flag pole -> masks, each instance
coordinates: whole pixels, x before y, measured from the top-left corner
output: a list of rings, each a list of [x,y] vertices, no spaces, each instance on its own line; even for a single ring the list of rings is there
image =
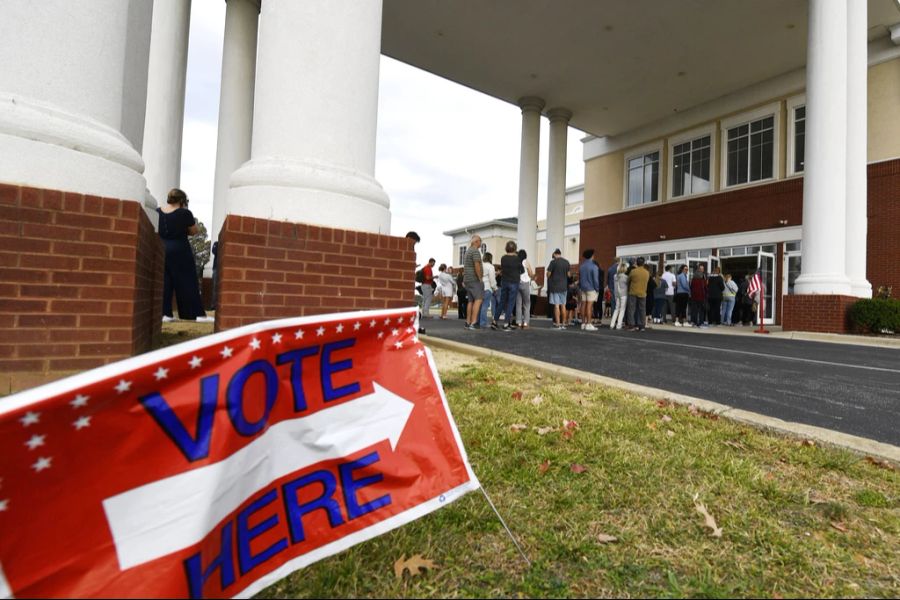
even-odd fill
[[[753,333],[769,334],[770,332],[764,328],[764,318],[765,312],[764,308],[765,296],[765,285],[762,281],[759,291],[760,297],[760,301],[758,307],[758,311],[759,329]]]

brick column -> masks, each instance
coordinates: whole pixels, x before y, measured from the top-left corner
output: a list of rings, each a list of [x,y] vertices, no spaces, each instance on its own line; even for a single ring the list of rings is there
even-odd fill
[[[160,333],[162,281],[164,250],[140,203],[76,193],[0,184],[0,393],[8,393],[149,350]]]
[[[270,319],[355,310],[410,307],[414,305],[414,287],[415,253],[410,239],[296,223],[274,221],[231,214],[226,217],[219,239],[219,297],[215,329],[221,330]]]

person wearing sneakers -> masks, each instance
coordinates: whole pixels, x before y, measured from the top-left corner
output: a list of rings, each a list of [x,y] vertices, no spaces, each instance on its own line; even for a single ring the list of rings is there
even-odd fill
[[[483,302],[484,293],[483,270],[483,260],[480,248],[482,243],[480,236],[476,235],[472,236],[470,245],[464,257],[463,274],[463,282],[468,299],[466,329],[473,330],[480,329],[479,320],[481,306]]]
[[[676,322],[675,298],[676,282],[676,278],[673,267],[667,266],[661,277],[666,283],[666,294],[665,298],[666,302],[666,308],[663,312],[661,322],[663,325],[666,321],[666,313],[671,316],[673,324]]]
[[[583,260],[579,268],[579,288],[582,304],[582,330],[593,331],[598,330],[591,322],[593,311],[593,305],[599,299],[599,295],[601,288],[599,266],[593,261],[594,249],[588,249],[583,252]]]
[[[615,306],[610,325],[610,329],[622,329],[626,311],[629,285],[628,276],[626,273],[627,267],[626,263],[620,262],[615,270],[614,285]]]
[[[629,275],[629,293],[627,301],[627,310],[630,317],[630,321],[633,325],[632,330],[644,331],[646,323],[646,302],[648,283],[650,277],[650,273],[644,266],[644,257],[638,257],[636,266]]]
[[[518,292],[522,267],[521,260],[517,253],[517,246],[515,242],[509,240],[505,247],[506,253],[501,259],[501,294],[500,309],[506,313],[506,324],[501,328],[505,331],[511,331],[512,327],[511,323],[514,318],[514,309]]]
[[[564,258],[562,258],[560,249],[558,248],[553,251],[553,259],[547,267],[548,287],[548,292],[549,302],[553,308],[553,313],[554,327],[560,330],[565,329],[565,310],[569,271],[570,271],[570,263]]]
[[[492,302],[494,296],[494,292],[497,286],[495,269],[492,263],[493,258],[491,253],[487,252],[483,256],[483,264],[482,262],[484,290],[483,301],[480,312],[479,323],[482,328],[486,328],[489,324],[487,316],[489,305],[493,304],[492,309],[492,321],[490,324],[492,329],[496,329],[497,302]]]
[[[682,265],[680,272],[676,279],[676,287],[675,298],[677,317],[673,324],[678,327],[684,327],[687,315],[687,306],[691,293],[690,280],[688,275],[689,265]]]

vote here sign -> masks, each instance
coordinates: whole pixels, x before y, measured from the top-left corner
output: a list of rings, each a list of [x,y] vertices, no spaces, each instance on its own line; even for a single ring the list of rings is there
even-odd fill
[[[251,595],[292,571],[413,520],[478,487],[445,399],[431,354],[418,339],[415,308],[270,321],[216,334],[133,358],[2,399],[0,407],[0,597],[227,597]]]

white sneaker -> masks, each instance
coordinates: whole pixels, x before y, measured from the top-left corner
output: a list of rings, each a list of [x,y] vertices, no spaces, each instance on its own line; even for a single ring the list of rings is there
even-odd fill
[[[586,325],[585,324],[581,324],[581,330],[585,330],[586,329]]]
[[[597,331],[597,328],[592,324],[586,324],[588,325],[584,326],[584,329],[588,331]]]
[[[206,323],[213,322],[215,321],[214,317],[208,316],[201,316],[203,317],[198,317],[196,318],[196,322]]]
[[[678,321],[676,321],[672,324],[676,327],[681,327],[684,325]]]
[[[162,318],[162,322],[164,323],[173,322],[177,320],[173,317],[165,316],[165,314]]]

